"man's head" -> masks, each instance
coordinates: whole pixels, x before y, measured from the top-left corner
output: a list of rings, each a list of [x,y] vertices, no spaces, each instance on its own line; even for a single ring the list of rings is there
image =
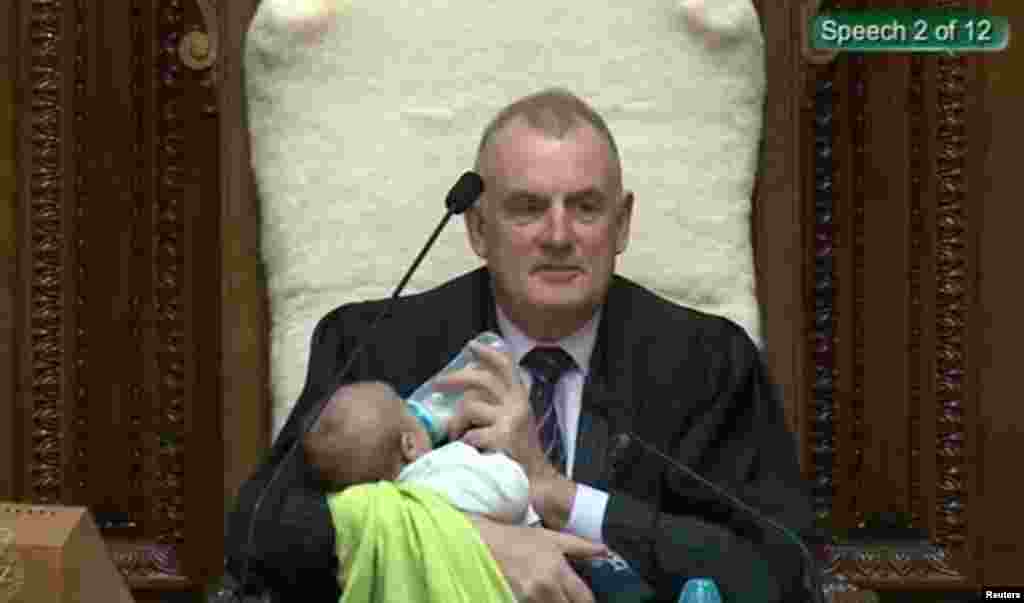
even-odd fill
[[[389,385],[379,382],[361,382],[339,387],[303,442],[308,460],[331,490],[341,490],[349,485],[395,479],[406,464],[412,462],[431,448],[430,438],[424,426],[407,411],[405,403]]]
[[[617,148],[604,120],[582,101],[565,90],[552,89],[521,99],[503,110],[484,131],[478,151],[476,170],[485,180],[485,191],[478,204],[465,215],[470,242],[476,254],[485,260],[492,275],[497,304],[521,329],[537,340],[559,339],[581,328],[603,302],[615,267],[615,257],[626,249],[634,195],[623,190],[621,167]]]

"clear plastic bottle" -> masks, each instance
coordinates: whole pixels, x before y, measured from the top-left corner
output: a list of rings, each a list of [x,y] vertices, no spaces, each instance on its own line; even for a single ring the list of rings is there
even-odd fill
[[[457,404],[464,392],[460,390],[439,391],[435,387],[435,383],[439,378],[477,361],[476,355],[467,344],[444,368],[414,391],[406,400],[410,412],[420,420],[426,427],[434,446],[438,446],[446,441],[448,436],[447,431],[448,422],[456,410]],[[488,331],[478,335],[472,340],[503,352],[507,352],[507,345],[500,336]]]
[[[707,578],[695,578],[687,580],[679,596],[678,603],[721,603],[721,597],[714,581]]]

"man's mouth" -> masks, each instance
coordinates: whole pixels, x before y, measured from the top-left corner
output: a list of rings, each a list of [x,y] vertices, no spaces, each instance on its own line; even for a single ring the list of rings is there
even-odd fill
[[[534,273],[544,280],[558,282],[568,282],[575,279],[582,272],[580,268],[575,266],[543,265],[535,268]]]
[[[580,271],[580,268],[576,266],[550,265],[540,265],[533,270],[536,272],[576,272]]]

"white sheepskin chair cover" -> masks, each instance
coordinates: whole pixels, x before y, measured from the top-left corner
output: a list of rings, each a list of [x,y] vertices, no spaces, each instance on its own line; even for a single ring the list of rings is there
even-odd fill
[[[765,90],[764,41],[752,0],[636,0],[602,3],[586,0],[263,0],[247,34],[245,61],[253,159],[262,206],[262,237],[272,314],[271,361],[274,436],[281,428],[303,385],[311,331],[320,316],[341,303],[388,296],[441,216],[444,196],[460,174],[472,167],[479,136],[486,123],[508,102],[548,87],[565,87],[589,102],[605,117],[621,149],[625,186],[637,194],[630,246],[619,259],[618,272],[677,302],[732,318],[760,341],[749,221]],[[405,292],[424,291],[481,264],[467,244],[464,222],[453,219]]]

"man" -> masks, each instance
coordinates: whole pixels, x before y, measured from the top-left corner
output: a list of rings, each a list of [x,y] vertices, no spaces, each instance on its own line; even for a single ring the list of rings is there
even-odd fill
[[[618,150],[602,118],[568,91],[548,90],[515,102],[498,115],[481,138],[477,163],[486,191],[465,218],[471,246],[487,265],[430,291],[405,298],[374,333],[349,379],[388,381],[404,396],[444,365],[466,341],[483,330],[500,330],[517,365],[497,354],[485,359],[491,370],[469,369],[447,379],[451,387],[470,387],[454,430],[473,446],[506,452],[525,467],[531,483],[531,500],[547,528],[526,528],[475,520],[481,535],[517,596],[523,601],[585,603],[593,598],[568,561],[599,553],[598,542],[621,555],[657,589],[660,600],[674,601],[685,577],[711,577],[727,600],[801,601],[801,559],[797,548],[773,531],[762,529],[641,445],[650,443],[799,533],[811,527],[810,507],[798,469],[794,442],[755,346],[741,328],[728,321],[673,304],[614,274],[616,256],[626,250],[635,196],[624,189]],[[378,301],[340,307],[323,318],[314,330],[306,386],[265,463],[241,490],[238,506],[229,523],[229,570],[237,575],[248,551],[251,579],[280,593],[301,588],[306,601],[338,596],[331,583],[336,568],[325,506],[301,454],[288,463],[257,517],[252,549],[243,550],[253,502],[351,351],[384,304]],[[563,372],[552,377],[532,362],[539,356],[555,358]]]

